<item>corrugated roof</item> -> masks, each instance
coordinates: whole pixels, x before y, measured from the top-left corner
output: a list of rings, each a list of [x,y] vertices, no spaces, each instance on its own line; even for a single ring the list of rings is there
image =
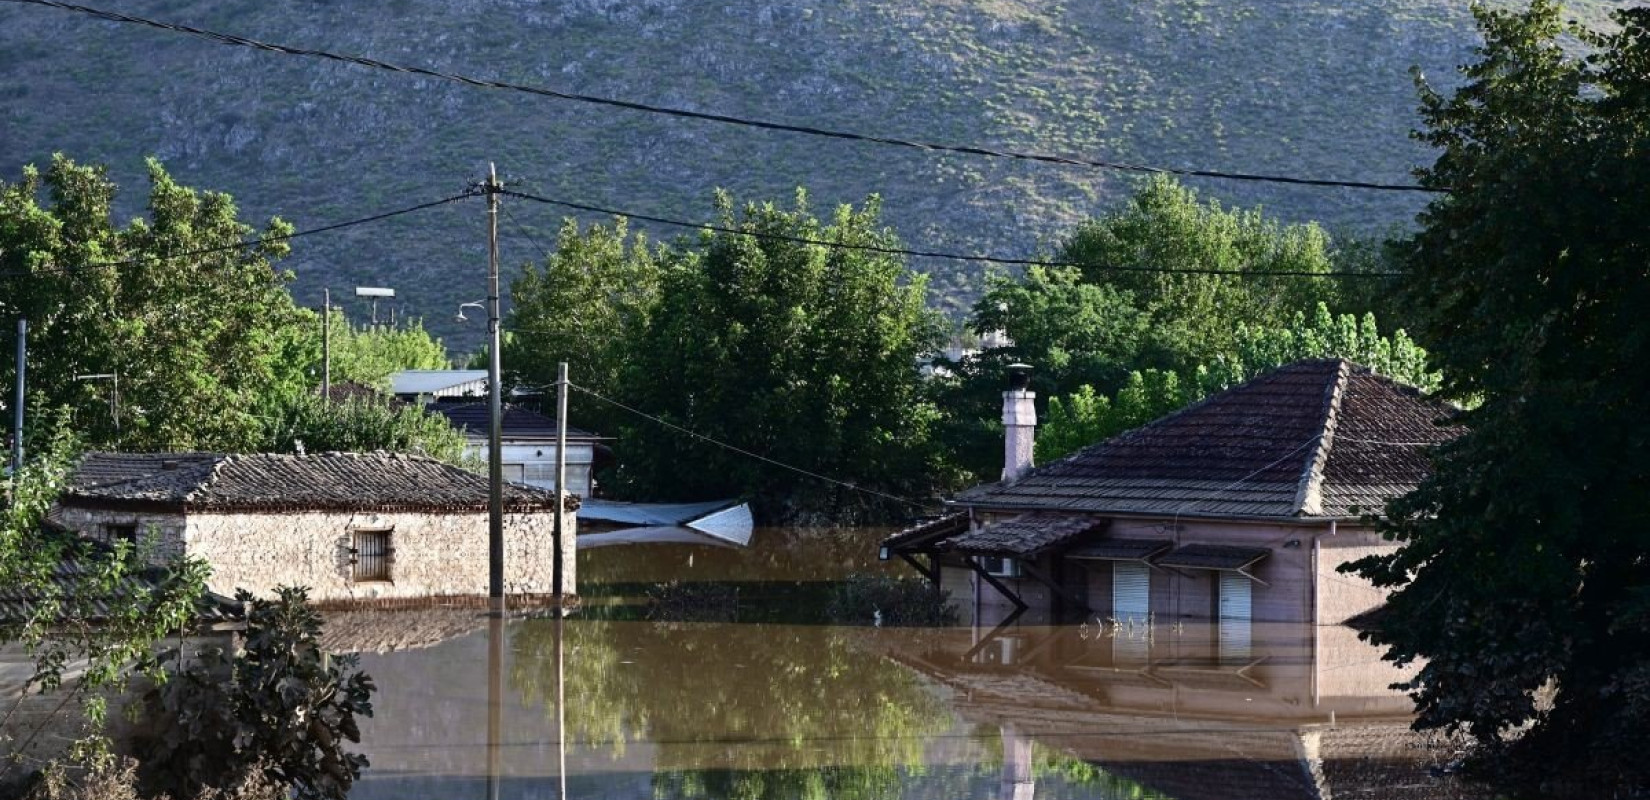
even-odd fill
[[[556,423],[553,418],[519,406],[503,404],[502,433],[506,438],[544,440],[553,441],[556,437]],[[452,426],[462,431],[470,438],[484,438],[489,435],[490,409],[487,403],[438,403],[431,404],[427,408],[446,417]],[[598,434],[569,426],[567,432],[568,438],[587,441],[601,438]]]
[[[405,370],[391,375],[391,393],[398,395],[429,394],[475,382],[485,382],[489,376],[487,370]]]
[[[962,553],[988,555],[1032,556],[1048,548],[1071,541],[1085,535],[1100,532],[1110,525],[1108,519],[1085,515],[1042,513],[1030,513],[949,538],[939,545],[942,549]]]
[[[427,457],[386,453],[328,453],[301,455],[139,454],[86,453],[60,502],[66,505],[101,507],[149,507],[185,510],[361,510],[416,511],[486,510],[488,503],[487,478]],[[555,493],[510,483],[503,488],[506,507],[512,511],[548,510],[555,506]],[[577,508],[578,497],[568,496],[568,509]]]
[[[1297,361],[1165,417],[1033,470],[1014,482],[982,485],[961,493],[955,503],[967,506],[1111,513],[1288,518],[1355,515],[1379,509],[1386,499],[1409,492],[1428,472],[1423,443],[1446,441],[1453,432],[1436,424],[1453,410],[1409,388],[1342,359]]]

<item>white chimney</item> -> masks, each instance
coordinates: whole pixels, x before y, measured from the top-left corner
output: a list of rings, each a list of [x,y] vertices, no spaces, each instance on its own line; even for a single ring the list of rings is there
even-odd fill
[[[1005,433],[1005,464],[1001,481],[1010,482],[1017,480],[1034,466],[1034,452],[1035,432],[1037,421],[1034,403],[1035,393],[1028,389],[1032,366],[1022,363],[1009,364],[1010,388],[1003,393],[1003,422]]]

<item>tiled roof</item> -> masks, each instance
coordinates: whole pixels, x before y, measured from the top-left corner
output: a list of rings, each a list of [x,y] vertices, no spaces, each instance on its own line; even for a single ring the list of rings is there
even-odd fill
[[[145,507],[184,510],[352,510],[423,511],[486,510],[488,503],[488,480],[481,476],[426,457],[400,454],[337,452],[306,455],[254,454],[250,455],[86,453],[60,502],[69,505],[100,507]],[[509,483],[504,488],[505,507],[513,512],[553,509],[555,493]],[[576,508],[577,497],[569,497],[569,508]]]
[[[45,586],[0,585],[0,623],[19,623],[29,620],[41,602],[66,602],[69,608],[63,612],[85,621],[100,622],[108,619],[112,610],[107,601],[113,597],[146,597],[158,590],[166,576],[166,570],[159,567],[144,568],[128,574],[114,594],[99,590],[89,595],[82,593],[85,586],[98,584],[95,576],[88,575],[88,565],[97,565],[96,557],[108,557],[110,549],[98,542],[80,541],[77,546],[88,549],[87,558],[70,556],[55,564]],[[208,624],[238,621],[244,616],[241,606],[234,599],[206,591],[196,602],[195,624]]]
[[[553,440],[556,435],[556,421],[552,418],[519,406],[505,404],[503,408],[502,431],[506,438],[520,438]],[[451,425],[471,437],[487,437],[489,430],[489,406],[486,402],[470,403],[437,402],[429,405],[428,409],[447,417]],[[569,439],[589,440],[599,438],[598,434],[568,426],[567,433]]]
[[[1343,359],[1297,361],[1178,412],[1033,470],[1014,482],[982,485],[958,495],[957,505],[1012,509],[1221,517],[1345,517],[1379,510],[1387,499],[1410,491],[1428,472],[1422,444],[1444,441],[1453,434],[1434,423],[1452,413],[1450,407]]]
[[[973,531],[969,531],[945,540],[939,547],[955,552],[992,555],[1032,556],[1048,548],[1106,528],[1110,520],[1094,516],[1066,514],[1032,513],[1026,514]]]
[[[966,531],[969,525],[969,515],[965,512],[955,512],[911,526],[885,539],[882,543],[882,547],[894,550],[921,545],[942,538]]]

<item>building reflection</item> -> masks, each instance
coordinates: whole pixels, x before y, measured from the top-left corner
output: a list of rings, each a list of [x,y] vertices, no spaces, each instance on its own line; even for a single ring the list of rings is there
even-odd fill
[[[960,629],[911,647],[896,634],[870,638],[866,646],[947,688],[952,709],[967,722],[1000,730],[1003,756],[1000,797],[1028,800],[1038,795],[1030,780],[1028,741],[1073,757],[1141,787],[1150,796],[1191,798],[1471,797],[1470,787],[1434,776],[1429,768],[1454,758],[1454,749],[1410,731],[1411,701],[1391,685],[1407,678],[1347,627],[1246,623],[1240,637],[1221,631],[1218,623],[1122,624],[1092,618],[1075,626],[1009,624],[993,629]]]

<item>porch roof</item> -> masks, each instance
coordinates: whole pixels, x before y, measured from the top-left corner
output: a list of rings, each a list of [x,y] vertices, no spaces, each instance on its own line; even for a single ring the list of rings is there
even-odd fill
[[[1243,569],[1266,557],[1272,551],[1264,548],[1209,544],[1190,544],[1178,548],[1156,561],[1159,566],[1189,569],[1220,570],[1234,571]]]
[[[1095,543],[1080,545],[1066,551],[1062,554],[1069,558],[1126,561],[1144,561],[1160,555],[1174,547],[1170,540],[1154,539],[1105,539]]]
[[[965,532],[939,543],[942,549],[965,554],[1028,557],[1086,535],[1105,530],[1111,522],[1108,518],[1084,515],[1039,512],[1025,514],[976,530]]]

